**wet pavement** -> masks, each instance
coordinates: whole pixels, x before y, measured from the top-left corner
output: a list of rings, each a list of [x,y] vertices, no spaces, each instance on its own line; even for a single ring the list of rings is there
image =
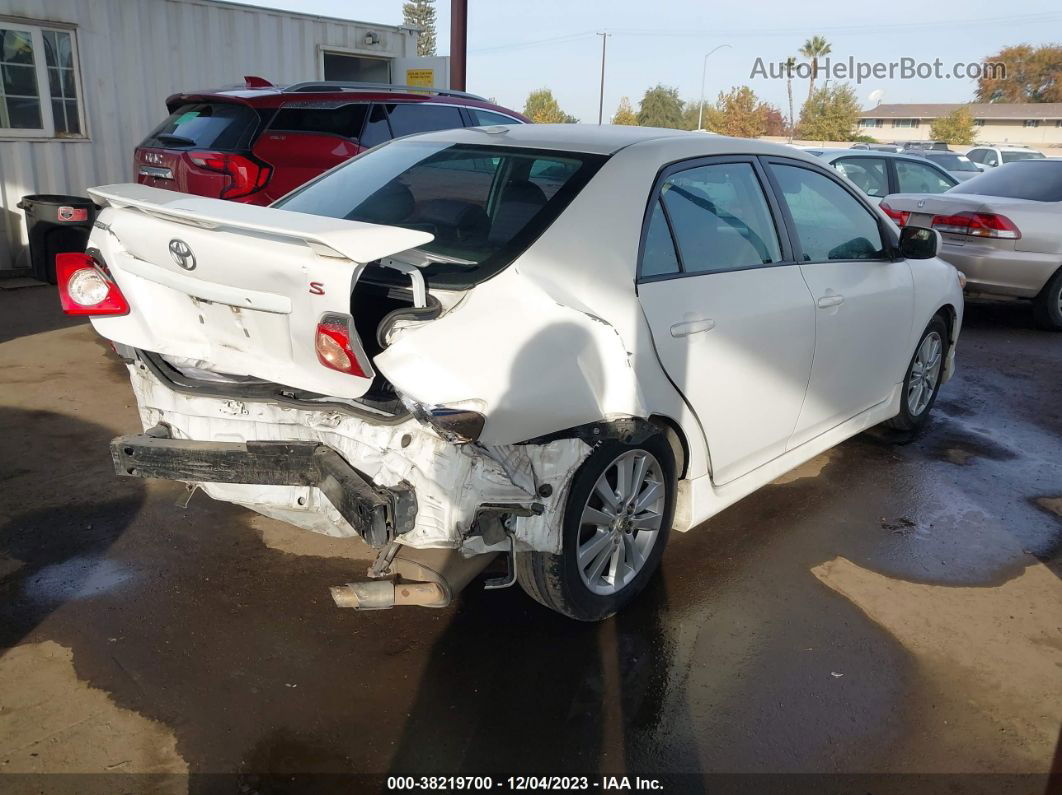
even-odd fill
[[[1058,760],[1062,680],[1062,336],[1035,331],[1026,306],[969,305],[956,376],[943,390],[927,433],[902,446],[879,431],[857,436],[686,534],[673,534],[660,575],[634,607],[602,625],[578,625],[541,608],[516,588],[485,593],[474,583],[450,609],[355,613],[334,608],[327,589],[364,571],[367,547],[312,536],[198,494],[182,511],[180,484],[114,478],[106,443],[140,427],[124,369],[88,326],[60,315],[52,288],[0,291],[0,658],[0,772],[231,773],[251,788],[269,774],[356,773],[413,775],[559,773],[1046,773]],[[1002,779],[966,780],[962,790],[997,791]],[[187,779],[167,783],[196,790]]]

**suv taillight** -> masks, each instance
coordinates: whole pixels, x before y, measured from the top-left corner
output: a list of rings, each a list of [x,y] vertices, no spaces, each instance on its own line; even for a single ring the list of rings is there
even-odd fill
[[[937,215],[933,217],[931,226],[941,232],[978,237],[1016,240],[1021,237],[1020,230],[1010,219],[1002,215],[990,213],[980,213],[967,211],[951,215]]]
[[[194,151],[187,154],[190,161],[198,167],[228,175],[230,179],[229,185],[221,191],[220,199],[232,199],[244,197],[264,188],[270,179],[272,168],[268,164],[243,155],[205,151]]]
[[[129,305],[120,289],[104,266],[85,253],[61,253],[56,256],[56,273],[61,304],[64,312],[70,315],[113,316],[129,314]]]
[[[319,362],[330,369],[364,378],[370,378],[371,367],[363,366],[360,355],[355,352],[356,338],[352,337],[352,318],[348,315],[329,313],[321,317],[316,330],[315,348]]]
[[[909,218],[910,213],[906,211],[899,211],[893,208],[883,200],[879,205],[880,209],[898,225],[901,227],[905,226]]]

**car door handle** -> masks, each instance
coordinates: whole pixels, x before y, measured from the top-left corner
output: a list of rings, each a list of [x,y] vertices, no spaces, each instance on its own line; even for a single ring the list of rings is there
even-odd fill
[[[677,323],[670,325],[670,332],[671,336],[677,338],[687,336],[698,333],[710,331],[715,325],[715,321],[710,319],[699,319]]]
[[[822,297],[817,300],[817,306],[822,309],[835,307],[844,303],[844,295],[830,294]]]

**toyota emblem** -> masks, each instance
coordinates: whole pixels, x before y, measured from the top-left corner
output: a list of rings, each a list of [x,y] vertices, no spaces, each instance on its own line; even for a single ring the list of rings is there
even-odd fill
[[[195,257],[187,243],[179,239],[174,239],[169,242],[168,249],[174,262],[181,268],[188,271],[193,271],[196,267],[196,261]]]

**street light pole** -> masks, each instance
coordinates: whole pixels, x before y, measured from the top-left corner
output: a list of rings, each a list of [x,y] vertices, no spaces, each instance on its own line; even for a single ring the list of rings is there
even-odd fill
[[[707,64],[709,56],[720,49],[732,47],[728,44],[723,44],[714,48],[704,56],[702,72],[702,77],[698,118],[698,130],[703,129],[703,111],[705,88],[706,74]]]
[[[596,34],[602,37],[601,71],[599,101],[599,117],[598,124],[601,125],[603,117],[603,95],[605,79],[606,41],[610,34],[606,32],[600,32]]]

